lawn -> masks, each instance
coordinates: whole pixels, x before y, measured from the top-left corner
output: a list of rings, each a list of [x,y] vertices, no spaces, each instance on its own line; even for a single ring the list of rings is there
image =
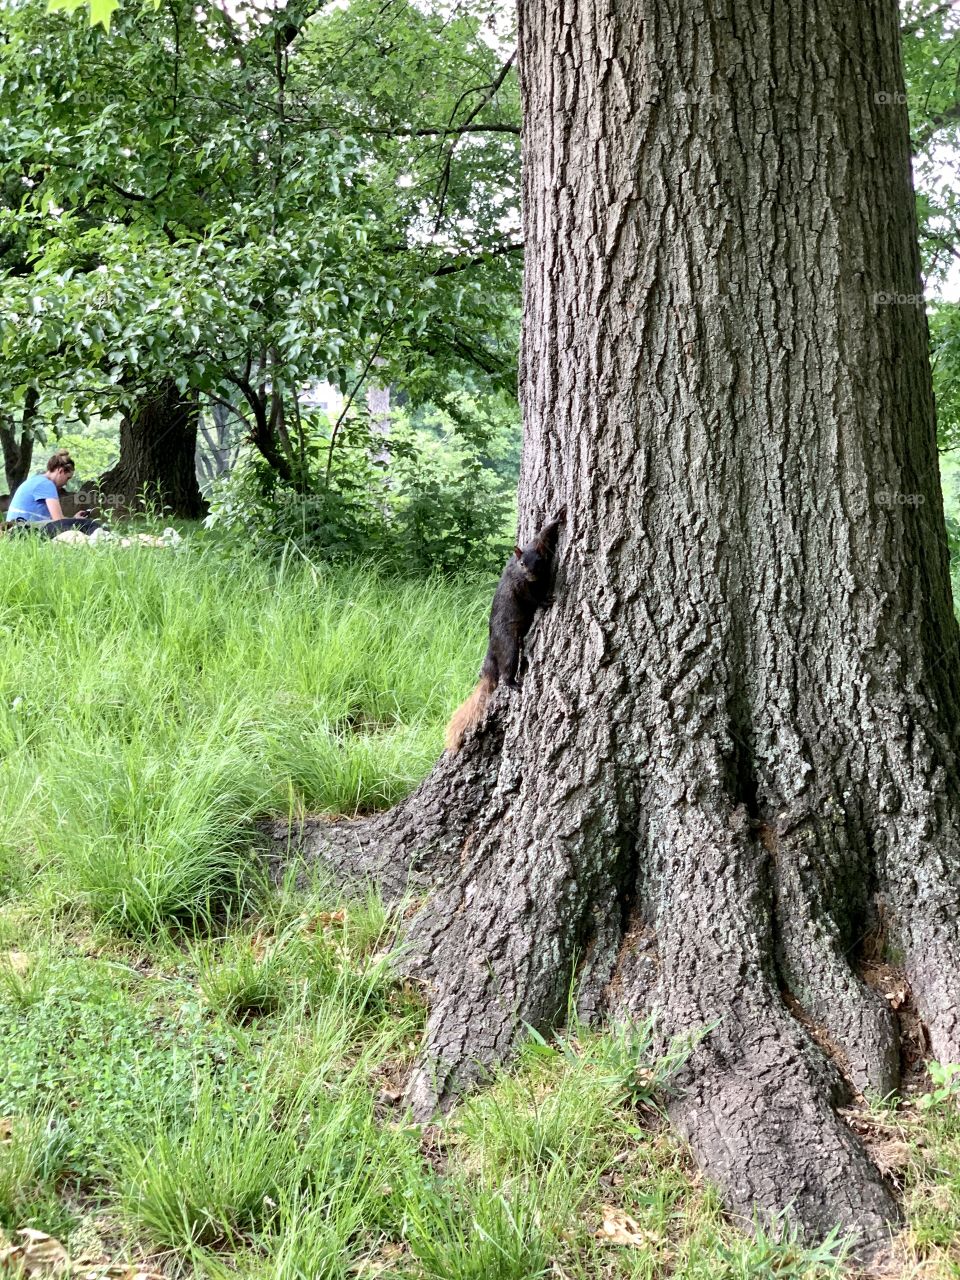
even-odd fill
[[[812,1251],[729,1222],[661,1117],[676,1059],[655,1057],[649,1027],[590,1030],[572,1023],[553,1045],[532,1037],[512,1069],[435,1126],[413,1126],[399,1097],[423,1027],[421,992],[392,973],[388,952],[398,919],[371,893],[346,898],[324,882],[270,884],[258,855],[257,818],[306,810],[350,814],[389,805],[422,778],[441,749],[444,720],[472,682],[482,651],[490,582],[392,581],[369,569],[331,570],[295,557],[276,569],[187,542],[175,552],[0,541],[0,1121],[0,1274],[15,1274],[15,1244],[30,1263],[64,1257],[47,1235],[64,1247],[78,1276],[149,1274],[315,1280],[381,1276],[420,1280],[587,1280],[596,1277],[819,1277],[842,1271],[839,1242]],[[936,1096],[864,1107],[856,1119],[904,1192],[910,1225],[898,1245],[902,1275],[960,1277],[960,1114],[949,1078]]]

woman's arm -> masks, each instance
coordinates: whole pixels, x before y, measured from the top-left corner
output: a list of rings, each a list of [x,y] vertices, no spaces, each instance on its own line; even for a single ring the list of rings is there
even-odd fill
[[[44,500],[52,520],[60,520],[64,518],[61,505],[59,498],[47,498]]]

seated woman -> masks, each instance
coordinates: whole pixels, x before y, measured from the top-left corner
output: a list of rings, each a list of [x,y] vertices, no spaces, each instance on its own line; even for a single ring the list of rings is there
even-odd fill
[[[75,465],[67,450],[59,450],[48,460],[46,472],[30,477],[15,490],[6,513],[6,522],[33,525],[50,538],[69,529],[75,529],[87,535],[94,533],[100,526],[94,521],[83,516],[65,518],[61,507],[60,490],[74,474]]]

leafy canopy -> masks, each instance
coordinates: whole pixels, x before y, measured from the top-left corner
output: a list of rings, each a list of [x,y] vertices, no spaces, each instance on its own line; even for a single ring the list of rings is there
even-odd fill
[[[468,375],[498,388],[513,388],[519,287],[519,105],[513,62],[489,32],[493,7],[471,6],[469,14],[434,13],[403,0],[354,0],[348,6],[292,3],[279,10],[221,9],[211,2],[125,4],[98,28],[48,10],[40,0],[22,0],[0,16],[0,261],[6,273],[0,310],[0,404],[9,413],[32,389],[42,395],[40,417],[66,422],[129,404],[142,390],[170,377],[184,390],[245,403],[253,439],[279,466],[292,467],[298,387],[321,377],[354,394],[371,369],[420,400],[442,398],[452,379]]]

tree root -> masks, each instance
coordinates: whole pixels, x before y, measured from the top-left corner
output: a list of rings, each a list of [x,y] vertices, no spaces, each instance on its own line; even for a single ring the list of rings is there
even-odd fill
[[[294,862],[301,867],[297,882],[303,886],[310,868],[321,866],[335,883],[358,886],[373,882],[388,903],[398,901],[410,893],[421,894],[435,883],[452,880],[463,850],[481,817],[490,813],[497,772],[490,770],[488,753],[499,751],[503,730],[494,719],[486,736],[469,738],[456,758],[445,752],[428,778],[402,802],[385,813],[353,819],[311,818],[301,822],[271,823],[264,830],[276,850],[275,861],[282,865]]]
[[[721,803],[666,807],[659,818],[654,838],[673,873],[657,920],[662,966],[660,999],[670,1033],[711,1029],[694,1053],[683,1080],[684,1092],[671,1106],[671,1116],[691,1143],[701,1168],[722,1187],[729,1206],[747,1217],[756,1212],[771,1221],[785,1210],[811,1236],[823,1237],[835,1224],[857,1235],[860,1249],[871,1252],[887,1237],[898,1210],[877,1171],[834,1111],[846,1091],[840,1075],[788,1012],[778,992],[777,935],[783,940],[784,908],[799,912],[811,905],[773,887],[778,874],[790,858],[790,850],[771,850],[753,838],[744,813],[735,810],[724,822]],[[818,945],[805,967],[804,979],[831,987],[839,973],[828,946]],[[789,952],[803,937],[787,933]]]
[[[719,1037],[711,1035],[696,1049],[681,1078],[682,1094],[668,1107],[672,1121],[691,1144],[699,1166],[722,1188],[726,1205],[750,1227],[757,1218],[775,1226],[783,1210],[812,1237],[824,1238],[835,1226],[854,1237],[857,1254],[865,1259],[888,1243],[899,1213],[893,1198],[857,1139],[836,1114],[837,1091],[829,1088],[807,1042],[771,997],[764,1008],[754,1003],[744,1023],[729,1017]]]
[[[804,814],[759,829],[704,767],[700,789],[684,783],[644,799],[646,817],[631,849],[623,838],[624,816],[608,798],[624,799],[608,777],[565,780],[545,812],[539,785],[515,765],[524,752],[507,748],[494,718],[495,745],[477,734],[399,807],[375,819],[313,826],[304,843],[308,859],[321,861],[340,879],[372,878],[394,899],[413,888],[422,897],[402,944],[397,966],[422,980],[431,1004],[424,1047],[405,1094],[415,1117],[424,1122],[510,1057],[526,1026],[545,1032],[555,1027],[568,1006],[569,978],[576,962],[582,982],[577,1009],[588,1016],[612,1009],[631,1018],[657,1010],[664,1035],[689,1034],[696,1041],[668,1110],[708,1176],[719,1184],[731,1209],[748,1221],[778,1222],[784,1213],[810,1237],[822,1237],[835,1227],[851,1235],[863,1259],[885,1246],[898,1220],[898,1205],[854,1134],[837,1114],[853,1087],[886,1094],[898,1081],[898,1041],[891,1010],[851,969],[851,931],[862,930],[869,873],[843,843],[842,825]],[[960,949],[950,867],[918,856],[919,878],[886,879],[916,996],[928,1019],[935,1053],[960,1060],[955,958]],[[900,845],[903,867],[915,855]]]
[[[834,913],[837,902],[843,902],[843,875],[824,866],[823,843],[834,844],[837,837],[821,823],[819,832],[808,822],[778,832],[764,842],[770,854],[776,928],[776,959],[781,981],[827,1042],[829,1051],[853,1086],[861,1092],[886,1096],[899,1085],[899,1048],[897,1027],[893,1012],[880,994],[870,989],[852,970]],[[843,870],[848,881],[851,873],[848,859]],[[847,851],[833,849],[835,858]]]
[[[669,882],[657,924],[661,968],[658,1002],[665,1033],[705,1033],[683,1071],[681,1094],[670,1104],[671,1117],[689,1140],[705,1173],[721,1185],[730,1208],[750,1220],[756,1213],[771,1223],[785,1211],[810,1236],[822,1237],[837,1225],[854,1235],[863,1257],[885,1243],[898,1216],[895,1201],[857,1140],[835,1112],[848,1093],[841,1076],[787,1010],[777,990],[774,933],[776,905],[768,859],[741,813],[721,821],[709,808],[689,805],[663,809],[652,834],[654,862],[669,863]],[[414,922],[415,948],[426,951],[431,1003],[425,1050],[408,1085],[407,1099],[416,1117],[424,1121],[511,1054],[526,1024],[548,1030],[563,1013],[567,967],[577,933],[571,922],[611,903],[576,901],[576,886],[559,874],[560,860],[544,857],[509,836],[494,848],[482,832],[453,883],[444,886]],[[816,957],[826,963],[818,973],[835,994],[843,970],[827,946]],[[621,975],[618,1004],[631,1005],[629,969]],[[850,974],[851,1008],[863,992]],[[864,1048],[864,1073],[878,1071]],[[889,1051],[884,1035],[876,1052]]]
[[[954,800],[941,792],[935,796],[923,795],[920,804],[909,807],[896,823],[886,847],[885,888],[890,911],[888,923],[891,943],[900,954],[916,1007],[927,1029],[932,1056],[940,1062],[960,1062],[960,822],[954,811]]]

